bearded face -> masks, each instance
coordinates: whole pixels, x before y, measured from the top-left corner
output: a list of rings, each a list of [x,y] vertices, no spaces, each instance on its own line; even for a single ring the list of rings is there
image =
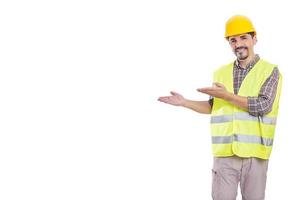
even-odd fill
[[[229,37],[228,40],[231,47],[238,60],[246,60],[249,56],[250,54],[254,54],[253,49],[253,48],[256,43],[256,36],[253,36],[253,37],[249,34],[240,34],[242,35],[233,36]]]

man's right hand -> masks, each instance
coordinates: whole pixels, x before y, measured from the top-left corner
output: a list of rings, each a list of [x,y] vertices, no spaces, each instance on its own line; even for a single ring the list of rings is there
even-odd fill
[[[172,96],[163,96],[158,98],[158,102],[159,101],[169,104],[176,106],[183,106],[186,100],[182,95],[173,91],[170,92]]]

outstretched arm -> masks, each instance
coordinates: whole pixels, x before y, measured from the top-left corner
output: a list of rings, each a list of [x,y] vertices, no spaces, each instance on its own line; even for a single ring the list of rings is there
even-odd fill
[[[211,112],[211,107],[208,101],[195,101],[187,99],[186,99],[180,94],[173,91],[171,91],[171,96],[163,96],[158,98],[158,102],[159,101],[176,106],[181,106],[190,109],[199,113],[206,114],[210,114]]]

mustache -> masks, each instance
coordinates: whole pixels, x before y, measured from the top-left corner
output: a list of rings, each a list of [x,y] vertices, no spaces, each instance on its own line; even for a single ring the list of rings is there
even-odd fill
[[[235,50],[236,53],[238,50],[243,49],[248,50],[248,47],[244,46],[240,46],[242,47],[237,47]]]

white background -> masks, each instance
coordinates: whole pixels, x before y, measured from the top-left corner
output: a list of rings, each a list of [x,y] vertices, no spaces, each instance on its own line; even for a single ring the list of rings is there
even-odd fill
[[[258,41],[255,51],[263,58],[278,65],[284,79],[280,109],[275,141],[269,167],[266,200],[295,199],[299,198],[299,114],[298,100],[299,60],[299,23],[300,13],[295,1],[239,1],[235,0],[219,1],[169,1],[165,0],[139,1],[65,1],[10,1],[0,2],[0,173],[0,199],[61,200],[73,199],[132,200],[177,200],[210,199],[212,159],[209,128],[209,117],[183,108],[171,106],[157,101],[158,96],[169,95],[170,90],[175,90],[191,100],[207,100],[208,96],[196,92],[197,88],[211,85],[213,70],[235,59],[223,35],[226,20],[234,14],[244,14],[251,18],[258,32]]]

